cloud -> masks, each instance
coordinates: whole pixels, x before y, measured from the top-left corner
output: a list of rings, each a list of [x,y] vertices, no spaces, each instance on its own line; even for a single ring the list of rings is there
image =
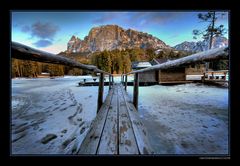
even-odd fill
[[[181,15],[182,17],[182,13],[178,12],[147,12],[145,13],[136,13],[131,17],[129,21],[138,22],[142,23],[141,22],[141,20],[145,20],[145,24],[151,23],[160,24],[166,23],[176,19],[180,17]]]
[[[91,22],[95,23],[93,24],[103,24],[110,21],[114,21],[115,22],[116,20],[120,21],[118,20],[122,20],[127,16],[127,12],[106,12],[102,14]]]
[[[93,23],[105,23],[105,22],[113,20],[114,16],[112,14],[108,13],[106,14],[104,14],[104,15],[97,18],[93,20]]]
[[[31,32],[32,36],[34,36],[38,37],[42,39],[53,39],[53,38],[58,30],[59,30],[58,26],[55,25],[51,23],[45,23],[38,22],[34,23],[31,27]]]
[[[56,33],[59,29],[59,27],[51,23],[45,22],[46,23],[42,22],[36,22],[34,23],[30,26],[26,25],[21,28],[22,32],[29,33],[31,34],[31,37],[37,37],[41,39],[46,39],[53,40],[54,37]]]
[[[36,42],[32,44],[35,45],[37,47],[45,47],[49,46],[53,44],[51,41],[42,39],[40,40],[39,40]]]

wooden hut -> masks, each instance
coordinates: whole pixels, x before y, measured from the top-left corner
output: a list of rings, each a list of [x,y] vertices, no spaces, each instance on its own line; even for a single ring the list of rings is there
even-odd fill
[[[153,71],[148,71],[150,72],[139,73],[139,82],[142,83],[155,83],[157,82],[155,73],[157,72]],[[149,62],[145,61],[134,61],[136,62],[132,62],[132,68],[133,72],[135,70],[139,70],[145,68],[150,67],[153,65]]]
[[[144,83],[158,83],[162,84],[167,83],[183,83],[190,82],[196,80],[201,80],[202,76],[205,71],[205,64],[190,64],[192,65],[188,65],[177,67],[177,68],[162,70],[156,71],[152,71],[141,73],[139,73],[139,82]],[[132,71],[137,70],[149,67],[155,65],[161,64],[172,60],[168,59],[154,59],[150,62],[133,62],[132,65]]]
[[[158,82],[162,84],[163,83],[179,83],[184,82],[186,81],[185,68],[186,67],[180,67],[176,68],[163,70],[156,71],[158,72],[155,74],[157,78],[156,79]],[[170,59],[153,59],[151,63],[154,65],[156,65],[164,63],[170,61]]]

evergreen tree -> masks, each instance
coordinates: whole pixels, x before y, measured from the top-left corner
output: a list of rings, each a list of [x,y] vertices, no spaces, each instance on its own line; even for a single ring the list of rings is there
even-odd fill
[[[209,40],[209,49],[212,49],[213,42],[213,38],[215,37],[222,36],[225,34],[226,34],[226,30],[223,25],[216,26],[216,22],[217,20],[220,16],[224,16],[225,14],[223,13],[212,11],[209,12],[204,14],[205,13],[199,13],[197,18],[201,20],[201,22],[208,23],[207,28],[201,31],[196,29],[194,30],[193,31],[194,39],[197,39],[198,36],[202,36],[203,39],[208,40]],[[208,71],[209,65],[209,63],[206,63],[206,71]]]

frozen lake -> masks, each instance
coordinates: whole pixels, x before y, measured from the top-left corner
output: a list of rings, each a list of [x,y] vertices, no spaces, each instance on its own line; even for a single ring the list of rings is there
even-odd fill
[[[89,128],[92,121],[96,117],[98,86],[86,87],[79,87],[78,84],[82,79],[91,79],[90,76],[67,76],[53,79],[48,78],[34,79],[12,79],[12,154],[58,154],[73,153],[79,147]],[[226,89],[198,84],[184,84],[180,85],[165,86],[157,85],[145,87],[140,87],[139,96],[139,113],[150,135],[150,142],[156,154],[228,154],[228,89]],[[129,86],[127,92],[132,99],[133,87]],[[108,91],[108,86],[105,86],[104,93],[104,99]],[[120,77],[114,79],[120,82]]]
[[[217,87],[190,83],[192,84],[187,84],[168,86],[157,85],[146,87],[139,87],[139,112],[144,123],[149,133],[152,146],[157,154],[228,154],[228,133],[229,135],[228,126],[229,123],[228,118],[228,89],[224,88],[219,88]],[[132,98],[133,87],[128,87],[128,95]]]

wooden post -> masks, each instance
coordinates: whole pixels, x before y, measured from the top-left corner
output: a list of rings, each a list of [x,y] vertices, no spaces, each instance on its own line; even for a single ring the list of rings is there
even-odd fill
[[[127,91],[127,75],[125,75],[125,91]]]
[[[109,73],[109,91],[111,88],[111,75]]]
[[[104,74],[102,73],[100,73],[99,84],[98,95],[98,99],[97,112],[99,111],[103,103],[103,98],[104,84]]]
[[[207,73],[203,72],[202,81],[203,84],[205,81],[206,74]]]
[[[156,74],[155,72],[156,76],[155,79],[156,77],[156,81],[159,85],[160,80],[159,79],[159,70],[156,70]]]
[[[133,104],[135,107],[137,111],[138,109],[138,97],[139,83],[139,78],[138,73],[135,73],[134,78],[134,85],[133,100]]]

